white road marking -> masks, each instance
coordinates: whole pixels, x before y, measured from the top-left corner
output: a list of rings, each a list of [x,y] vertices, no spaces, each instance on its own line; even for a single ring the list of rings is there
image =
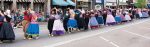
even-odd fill
[[[108,42],[110,41],[106,39],[103,37],[99,37],[102,39]]]
[[[116,47],[120,47],[118,45],[105,38],[100,36],[101,39],[105,40],[105,41],[110,43],[112,45]]]
[[[129,31],[125,31],[125,32],[138,36],[142,37],[146,39],[150,39],[150,37],[148,37],[135,33]]]
[[[112,42],[109,43],[115,46],[116,47],[120,47],[118,45]]]
[[[66,41],[60,42],[52,45],[46,46],[43,47],[54,47],[65,44],[78,40],[83,39],[94,36],[98,35],[96,34],[92,34],[94,35],[89,35],[87,36],[74,39]],[[97,33],[100,34],[105,32],[100,32],[102,33]]]
[[[71,39],[66,41],[58,42],[59,43],[51,44],[51,45],[48,45],[43,47],[56,47],[56,46],[60,46],[60,45],[67,44],[67,43],[73,42],[73,41],[81,40],[81,39],[85,39],[85,38],[92,37],[92,36],[95,36],[100,34],[105,33],[110,31],[117,30],[117,29],[120,29],[126,27],[142,23],[150,20],[150,19],[148,19],[138,22],[135,23],[133,22],[132,24],[128,24],[123,26],[119,26],[119,27],[110,30],[105,30],[106,32],[101,32],[96,34],[92,34],[87,36],[79,37],[79,38]],[[133,23],[134,23],[134,24]]]

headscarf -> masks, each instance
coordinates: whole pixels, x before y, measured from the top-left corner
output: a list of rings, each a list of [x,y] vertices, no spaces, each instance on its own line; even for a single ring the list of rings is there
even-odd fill
[[[10,18],[11,18],[10,12],[11,14],[10,10],[7,9],[5,12],[6,15]]]

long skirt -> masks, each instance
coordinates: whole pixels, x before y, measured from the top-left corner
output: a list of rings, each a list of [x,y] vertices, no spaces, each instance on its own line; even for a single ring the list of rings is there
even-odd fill
[[[85,22],[83,18],[78,18],[77,21],[78,25],[77,23],[79,29],[83,29],[86,25],[85,26]]]
[[[115,18],[111,15],[107,15],[106,23],[109,25],[114,25],[116,23]]]
[[[99,24],[98,23],[96,17],[91,17],[89,21],[89,24],[92,29],[94,27],[97,28]]]
[[[49,19],[48,22],[48,26],[49,34],[52,34],[53,25],[54,23],[54,19]]]
[[[35,37],[39,36],[39,24],[37,23],[31,23],[33,22],[29,23],[28,28],[26,33],[28,34],[26,35],[29,35],[33,37]]]
[[[29,21],[25,20],[23,20],[22,23],[23,27],[23,31],[26,32]]]
[[[125,20],[127,21],[132,20],[130,16],[129,15],[125,15]]]
[[[142,12],[142,16],[143,14],[142,18],[148,18],[149,17],[148,13],[144,12]]]
[[[63,23],[64,28],[67,32],[68,31],[67,24],[67,23],[69,19],[70,18],[64,18]]]
[[[0,31],[3,23],[3,22],[0,22]]]
[[[140,18],[144,17],[143,16],[141,12],[138,13]]]
[[[126,21],[125,18],[125,16],[124,15],[120,15],[120,16],[122,20],[121,19],[122,22]]]
[[[89,18],[86,18],[84,19],[85,21],[85,30],[89,29],[88,28],[89,20]]]
[[[63,35],[65,31],[65,29],[64,29],[62,21],[59,19],[54,21],[53,29],[53,33],[51,34],[56,35]]]
[[[103,14],[104,24],[106,24],[107,14]]]
[[[136,18],[140,18],[139,14],[136,14]]]
[[[97,19],[97,20],[99,24],[99,25],[104,24],[104,20],[102,16],[98,16]]]
[[[7,22],[4,22],[1,27],[0,34],[0,40],[15,40],[15,35],[11,24]]]
[[[70,28],[78,28],[77,21],[74,19],[69,19],[67,23],[67,27]]]
[[[121,23],[122,20],[120,16],[115,16],[115,19],[117,23]]]

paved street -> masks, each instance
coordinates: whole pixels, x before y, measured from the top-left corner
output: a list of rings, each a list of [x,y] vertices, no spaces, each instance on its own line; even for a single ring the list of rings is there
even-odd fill
[[[48,33],[49,33],[47,29],[47,26],[45,25],[41,25],[40,32],[40,39],[36,40],[23,40],[23,34],[22,29],[15,29],[16,37],[16,41],[15,39],[14,43],[8,43],[0,44],[0,47],[150,47],[150,19],[143,19],[139,20],[136,20],[130,23],[128,23],[121,25],[114,26],[108,27],[104,27],[100,29],[94,30],[85,31],[74,33],[68,34],[61,36],[52,37],[48,37]]]

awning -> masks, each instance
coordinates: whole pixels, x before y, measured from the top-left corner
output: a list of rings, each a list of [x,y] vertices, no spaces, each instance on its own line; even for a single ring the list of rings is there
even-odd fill
[[[66,1],[70,4],[68,5],[76,6],[76,5],[72,0],[68,0]]]
[[[37,3],[44,3],[46,1],[44,0],[35,0],[32,2]]]
[[[52,5],[56,5],[63,6],[68,6],[70,4],[66,2],[67,1],[61,0],[52,0]]]
[[[12,0],[3,0],[4,1],[14,1]],[[0,1],[3,1],[1,0]]]
[[[30,0],[17,0],[17,2],[30,2]]]
[[[76,0],[78,1],[89,2],[91,1],[88,0]]]

